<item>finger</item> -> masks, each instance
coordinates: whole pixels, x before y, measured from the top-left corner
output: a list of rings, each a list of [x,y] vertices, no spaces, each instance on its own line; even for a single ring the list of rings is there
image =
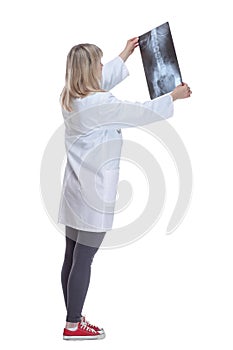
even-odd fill
[[[139,37],[135,37],[129,40],[133,42],[133,43],[137,43],[139,41]]]

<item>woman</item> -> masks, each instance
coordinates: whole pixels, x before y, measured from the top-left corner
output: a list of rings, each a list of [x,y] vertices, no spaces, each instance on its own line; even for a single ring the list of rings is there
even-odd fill
[[[109,90],[126,78],[129,73],[124,63],[138,45],[138,37],[128,40],[125,48],[120,55],[110,62],[103,66],[101,62],[102,52],[97,46],[90,44],[81,44],[73,47],[67,57],[65,86],[62,92],[60,101],[65,124],[65,139],[67,158],[58,218],[58,222],[65,225],[66,239],[66,245],[65,256],[61,274],[63,292],[67,310],[66,323],[63,334],[64,340],[100,339],[105,337],[104,330],[89,323],[82,314],[83,307],[90,280],[91,265],[94,257],[102,242],[107,231],[111,230],[114,216],[114,208],[119,176],[119,165],[122,143],[121,128],[148,124],[173,116],[173,100],[189,97],[191,93],[187,83],[176,87],[172,93],[144,103],[121,101],[114,97]]]

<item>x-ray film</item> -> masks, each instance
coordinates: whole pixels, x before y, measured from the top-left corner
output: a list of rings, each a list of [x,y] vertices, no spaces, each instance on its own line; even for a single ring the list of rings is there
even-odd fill
[[[144,69],[149,92],[150,98],[152,99],[171,92],[178,85],[182,83],[182,78],[177,58],[171,33],[169,23],[167,22],[138,37],[139,38],[139,45]]]

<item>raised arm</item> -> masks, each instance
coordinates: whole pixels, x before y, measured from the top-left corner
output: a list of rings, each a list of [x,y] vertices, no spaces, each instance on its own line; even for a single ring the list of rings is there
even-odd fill
[[[173,116],[174,110],[174,101],[178,99],[184,99],[190,97],[192,92],[188,84],[184,83],[178,86],[169,94],[167,94],[149,101],[141,102],[120,101],[110,93],[106,93],[102,95],[103,98],[102,103],[100,103],[91,110],[87,111],[86,115],[83,119],[86,123],[87,119],[90,127],[95,127],[95,123],[98,128],[105,129],[112,129],[133,127],[140,126],[164,120]]]
[[[125,79],[129,74],[128,70],[124,62],[120,56],[117,56],[117,57],[104,65],[102,71],[102,79],[101,86],[104,90],[108,91]]]
[[[187,84],[185,83],[178,86],[169,94],[164,95],[158,98],[144,102],[132,102],[119,100],[109,92],[101,92],[94,96],[84,108],[71,113],[67,112],[64,112],[65,123],[68,131],[75,135],[88,133],[94,129],[113,129],[134,127],[141,126],[163,120],[172,117],[174,109],[174,101],[178,99],[184,99],[190,97],[192,92]]]
[[[134,51],[134,50],[138,45],[138,38],[133,38],[128,40],[126,45],[123,51],[114,59],[107,63],[103,66],[102,75],[102,83],[101,85],[104,90],[109,91],[115,86],[126,78],[129,74],[128,70],[125,64],[125,62],[128,58]]]
[[[73,134],[85,134],[95,129],[115,129],[141,126],[169,118],[173,115],[173,100],[171,95],[165,95],[159,98],[149,101],[143,103],[137,102],[123,101],[119,100],[109,92],[100,93],[94,97],[92,103],[89,100],[89,105],[82,110],[80,109],[71,113],[65,113],[64,117],[67,129],[75,133]]]

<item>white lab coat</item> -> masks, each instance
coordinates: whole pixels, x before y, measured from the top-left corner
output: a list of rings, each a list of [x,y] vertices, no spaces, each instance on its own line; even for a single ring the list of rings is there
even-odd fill
[[[123,60],[119,56],[103,66],[102,88],[107,91],[94,93],[82,99],[75,99],[73,105],[73,112],[62,111],[65,124],[65,141],[67,156],[67,161],[64,176],[58,216],[58,223],[85,231],[100,232],[111,230],[113,225],[115,201],[116,197],[119,177],[119,167],[122,144],[121,128],[147,124],[171,117],[173,113],[173,101],[170,95],[165,95],[157,99],[143,103],[135,102],[120,101],[108,91],[128,76],[128,71]]]

